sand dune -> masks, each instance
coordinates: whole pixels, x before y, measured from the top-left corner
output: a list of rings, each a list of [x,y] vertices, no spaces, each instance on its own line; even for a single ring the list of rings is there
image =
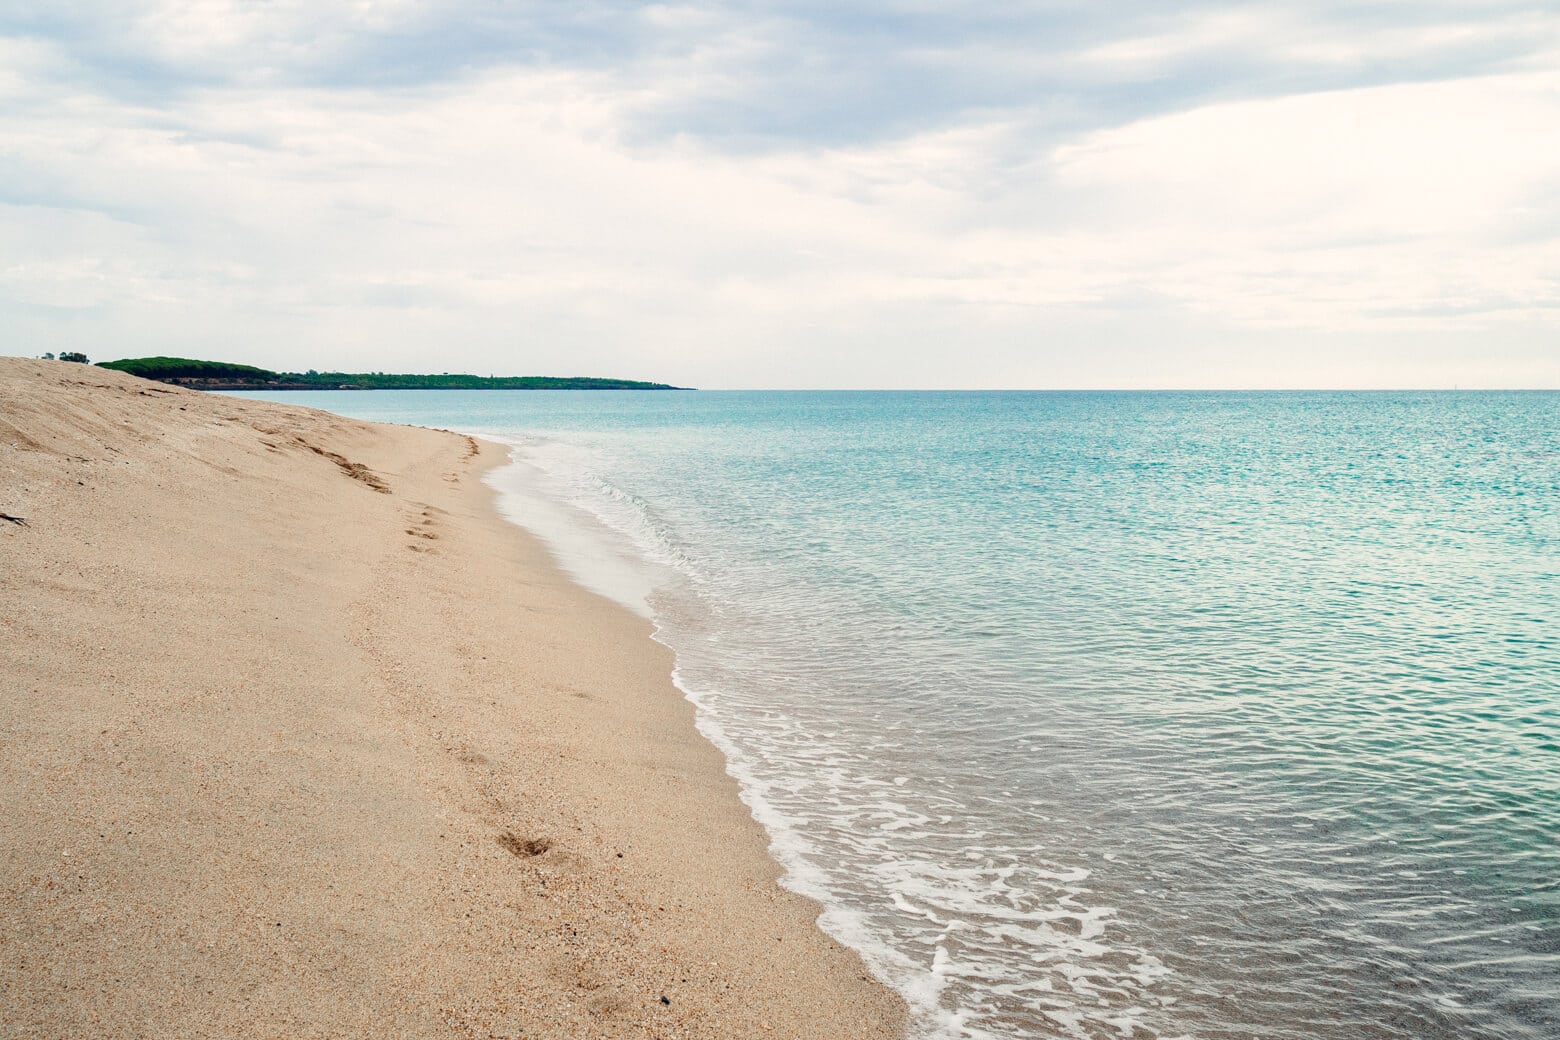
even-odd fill
[[[501,448],[450,433],[364,424],[319,412],[178,390],[79,365],[0,358],[0,511],[26,523],[0,522],[0,1033],[8,1037],[892,1037],[903,1029],[899,1000],[865,976],[859,960],[814,929],[815,906],[779,888],[765,842],[669,678],[671,661],[640,619],[569,584],[534,541],[496,516],[480,473],[503,460]]]

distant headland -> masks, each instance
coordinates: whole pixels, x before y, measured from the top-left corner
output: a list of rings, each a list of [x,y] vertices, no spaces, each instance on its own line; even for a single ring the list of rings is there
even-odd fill
[[[152,380],[203,390],[366,390],[391,389],[470,389],[663,390],[684,389],[667,384],[614,378],[526,376],[505,377],[456,374],[349,373],[308,371],[303,373],[276,372],[248,365],[172,357],[147,357],[98,363],[100,367]]]

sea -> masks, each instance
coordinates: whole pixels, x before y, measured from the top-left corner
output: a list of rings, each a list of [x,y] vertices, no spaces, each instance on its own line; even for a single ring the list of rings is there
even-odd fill
[[[260,395],[362,418],[461,429],[508,444],[512,462],[490,476],[507,516],[540,536],[577,580],[645,615],[676,658],[675,677],[769,834],[788,886],[819,901],[823,925],[909,1001],[914,1040],[1050,1037],[1306,1040],[1554,1040],[1560,1036],[1560,393],[1344,393],[400,391]]]

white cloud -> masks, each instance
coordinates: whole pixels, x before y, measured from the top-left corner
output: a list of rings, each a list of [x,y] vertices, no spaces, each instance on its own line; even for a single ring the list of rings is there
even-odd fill
[[[277,70],[307,66],[311,47],[350,51],[363,33],[397,32],[438,12],[425,6],[208,3],[158,6],[130,29],[157,67],[209,70],[248,60],[241,73],[148,94],[81,77],[58,44],[7,40],[0,113],[0,313],[21,352],[81,348],[96,357],[182,352],[282,366],[610,373],[702,385],[1225,385],[1414,383],[1416,371],[1464,384],[1554,381],[1540,345],[1559,325],[1560,78],[1548,73],[1485,75],[1202,104],[1106,127],[1059,128],[1049,99],[1015,95],[1007,105],[885,136],[779,140],[747,153],[700,132],[647,131],[647,113],[753,86],[743,76],[782,52],[779,20],[740,21],[698,5],[646,8],[635,17],[679,44],[649,49],[627,69],[550,63],[478,66],[457,77],[385,87],[294,82]],[[1082,61],[1161,73],[1183,58],[1278,37],[1277,52],[1323,38],[1284,13],[1215,15],[1090,51]],[[1407,333],[1436,337],[1437,363],[1401,346]]]
[[[1161,15],[1145,24],[1146,33],[1109,38],[1070,57],[1079,68],[1117,79],[1167,77],[1195,62],[1224,61],[1267,65],[1280,70],[1358,69],[1367,77],[1392,67],[1434,69],[1442,75],[1474,56],[1494,57],[1499,64],[1524,64],[1520,58],[1560,43],[1560,28],[1554,15],[1523,8],[1493,7],[1473,19],[1463,10],[1374,11],[1363,5],[1346,18],[1312,5],[1267,4],[1258,6],[1218,7]]]
[[[1444,324],[1447,309],[1468,311],[1454,320],[1465,323],[1515,310],[1545,321],[1544,310],[1560,307],[1552,272],[1560,268],[1560,241],[1550,238],[1513,244],[1508,233],[1537,196],[1560,182],[1560,138],[1549,131],[1560,123],[1560,75],[1540,74],[1394,86],[1214,106],[1099,133],[1056,151],[1058,181],[1072,189],[1099,196],[1119,235],[1110,251],[1118,264],[1137,267],[1147,284],[1206,311],[1245,321],[1326,327],[1389,323]]]

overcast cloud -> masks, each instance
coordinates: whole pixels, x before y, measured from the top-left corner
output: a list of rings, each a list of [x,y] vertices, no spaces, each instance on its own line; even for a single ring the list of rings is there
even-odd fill
[[[95,358],[177,353],[279,367],[617,375],[703,386],[1560,386],[1560,14],[1517,3],[1244,4],[898,3],[552,4],[475,0],[312,2],[55,0],[0,9],[0,315],[8,354],[79,349]]]

